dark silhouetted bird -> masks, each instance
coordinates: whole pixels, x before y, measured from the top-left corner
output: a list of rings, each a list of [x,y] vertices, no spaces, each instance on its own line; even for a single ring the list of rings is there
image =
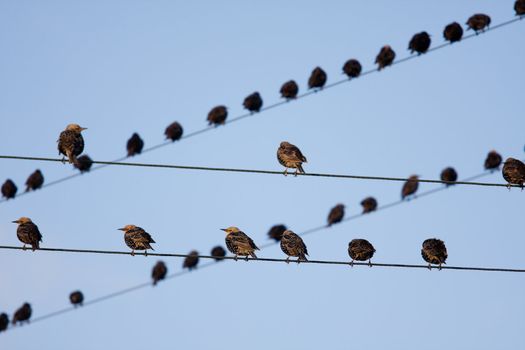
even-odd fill
[[[274,240],[277,242],[279,242],[282,238],[283,233],[287,230],[287,227],[286,226],[282,224],[280,224],[272,226],[268,232],[268,236],[269,238]]]
[[[327,226],[331,226],[332,225],[340,222],[343,220],[345,212],[345,206],[342,204],[337,204],[337,205],[333,207],[330,211],[327,219],[328,223]]]
[[[426,52],[429,48],[431,44],[431,40],[430,36],[427,32],[423,31],[414,35],[411,39],[409,43],[408,49],[412,52],[411,53],[417,52],[418,54],[422,54]]]
[[[24,322],[29,323],[30,318],[32,313],[32,309],[30,304],[28,303],[24,303],[23,306],[18,309],[15,313],[12,320],[12,324],[15,325],[17,324],[22,325]]]
[[[88,128],[81,127],[77,124],[69,124],[64,131],[60,133],[58,141],[58,147],[59,155],[62,154],[66,156],[71,164],[76,164],[76,157],[80,155],[83,151],[84,147],[84,140],[81,133],[82,131]]]
[[[358,77],[361,73],[362,69],[362,67],[359,61],[355,59],[349,59],[349,60],[345,62],[342,69],[344,74],[345,74],[350,78],[354,78]]]
[[[183,268],[188,268],[189,271],[196,269],[199,261],[199,252],[195,250],[192,250],[185,259],[183,263]]]
[[[174,141],[178,140],[182,137],[183,133],[183,129],[180,123],[176,122],[173,122],[166,128],[164,133],[167,139]]]
[[[74,165],[74,167],[78,169],[82,173],[87,172],[90,170],[93,163],[92,159],[87,155],[83,155],[77,158],[77,161]]]
[[[42,186],[44,182],[44,178],[42,172],[38,169],[37,169],[30,175],[26,181],[26,191],[36,190],[42,187]]]
[[[258,92],[254,92],[248,96],[244,99],[243,104],[244,108],[253,113],[254,112],[259,112],[263,104],[263,100]]]
[[[484,166],[486,170],[494,170],[499,169],[500,166],[502,162],[502,156],[497,152],[493,150],[488,153],[488,154],[485,161]]]
[[[42,242],[42,236],[36,224],[33,223],[30,218],[26,217],[22,217],[19,219],[12,222],[18,224],[17,231],[17,236],[20,241],[24,243],[23,248],[25,251],[25,245],[28,244],[32,246],[33,251],[40,248],[39,243]]]
[[[252,256],[253,258],[257,258],[255,251],[260,249],[255,245],[253,240],[243,232],[236,227],[229,227],[221,230],[227,233],[225,240],[228,250],[236,256],[234,258],[236,261],[238,256],[245,256],[248,261],[248,256]]]
[[[215,246],[211,251],[211,256],[213,256],[216,261],[220,261],[224,259],[221,259],[226,256],[226,252],[224,248],[221,246]]]
[[[504,178],[508,183],[510,189],[510,184],[520,185],[523,190],[525,179],[525,164],[521,161],[517,159],[513,158],[507,158],[503,165],[502,174]]]
[[[327,75],[324,70],[319,67],[316,67],[312,72],[309,78],[308,83],[309,89],[315,89],[317,88],[322,89],[325,84],[327,80]]]
[[[384,45],[386,46],[382,47],[378,55],[376,56],[375,63],[378,64],[378,70],[380,70],[392,64],[394,60],[396,55],[394,50],[388,45]]]
[[[126,147],[127,149],[127,156],[130,157],[141,153],[144,146],[144,142],[141,138],[138,133],[133,133],[133,135],[128,139]]]
[[[442,181],[454,182],[457,181],[458,175],[456,171],[453,167],[447,167],[441,172],[440,177]],[[454,184],[445,184],[448,186],[452,185]]]
[[[7,314],[6,313],[2,313],[1,315],[0,313],[0,332],[5,331],[7,330],[9,323],[9,318]]]
[[[81,306],[83,305],[84,297],[83,293],[81,291],[77,290],[77,291],[72,292],[69,297],[71,304],[75,306],[73,307]]]
[[[162,261],[158,261],[154,266],[152,270],[151,276],[153,280],[153,286],[155,286],[159,281],[164,280],[167,274],[167,268],[166,264]]]
[[[288,168],[296,168],[295,175],[297,175],[299,171],[301,173],[305,173],[302,164],[307,162],[306,158],[299,149],[298,147],[285,141],[282,141],[277,151],[277,158],[280,164],[286,168],[283,175],[287,175]]]
[[[417,175],[413,175],[408,178],[408,179],[404,184],[402,188],[402,192],[401,195],[402,199],[403,199],[416,193],[417,190],[419,185],[419,180],[418,182],[419,176]]]
[[[364,261],[368,260],[370,268],[371,266],[371,259],[375,253],[375,249],[372,244],[368,241],[364,239],[353,239],[348,246],[348,253],[352,260],[351,263],[352,267],[355,260],[360,261]]]
[[[525,0],[516,0],[515,4],[514,5],[514,9],[516,13],[517,16],[521,16],[525,15]]]
[[[484,14],[475,14],[469,18],[466,23],[468,27],[468,29],[466,30],[472,29],[474,30],[477,35],[479,31],[483,31],[490,26],[491,20],[491,19],[488,15]]]
[[[441,270],[441,265],[444,264],[448,256],[446,247],[443,241],[435,238],[431,239],[428,239],[423,242],[422,247],[421,253],[424,260],[429,263],[429,269],[431,269],[431,264],[439,265],[439,269]]]
[[[297,262],[298,263],[301,261],[307,261],[306,257],[308,254],[307,248],[303,241],[301,237],[290,230],[285,230],[283,234],[281,239],[280,244],[282,250],[287,256],[286,262],[289,263],[290,256],[294,257],[298,257]]]
[[[209,125],[213,125],[217,126],[220,125],[225,124],[226,119],[228,114],[227,109],[227,107],[226,107],[222,105],[212,108],[211,110],[208,114],[207,121],[208,119]]]
[[[123,231],[124,231],[124,240],[127,246],[132,249],[131,255],[135,255],[134,250],[145,250],[145,255],[147,255],[147,249],[155,250],[151,247],[150,243],[156,243],[153,239],[150,234],[140,227],[133,225],[127,225],[122,228],[117,229]]]
[[[445,27],[443,34],[444,38],[451,43],[457,42],[460,41],[463,35],[463,30],[460,24],[456,22],[452,22]]]
[[[294,80],[290,80],[290,81],[285,82],[280,89],[281,97],[287,99],[287,100],[294,99],[296,98],[299,90],[299,88],[297,84]]]
[[[378,205],[377,200],[373,197],[368,197],[364,199],[360,203],[363,208],[363,212],[362,213],[364,214],[372,212],[376,210]]]
[[[1,188],[2,196],[6,198],[6,199],[10,199],[15,198],[17,191],[17,187],[14,182],[10,179],[7,179],[3,184]]]

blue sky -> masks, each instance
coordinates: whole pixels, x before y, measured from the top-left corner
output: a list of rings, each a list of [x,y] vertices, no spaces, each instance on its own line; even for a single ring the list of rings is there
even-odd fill
[[[0,77],[1,153],[55,157],[57,134],[72,121],[86,127],[86,153],[95,159],[110,160],[125,155],[125,143],[134,131],[142,136],[147,147],[162,142],[164,128],[175,119],[189,132],[205,127],[207,111],[219,103],[229,107],[231,116],[242,114],[243,97],[258,90],[266,105],[278,101],[280,84],[294,78],[304,93],[310,70],[321,65],[331,82],[341,78],[341,67],[348,58],[356,58],[369,70],[380,47],[389,43],[400,57],[405,57],[412,34],[425,30],[432,35],[433,46],[442,42],[442,29],[453,20],[463,24],[472,13],[487,12],[496,24],[513,18],[513,1],[446,1],[435,2],[405,1],[328,2],[308,1],[211,2],[149,1],[4,1],[0,3]],[[66,349],[170,347],[229,348],[241,345],[255,349],[282,348],[345,348],[441,349],[445,346],[484,349],[515,347],[523,338],[524,280],[520,274],[354,268],[309,265],[226,262],[137,292],[0,335],[1,348],[33,349],[37,340],[42,349]],[[141,156],[136,161],[281,170],[274,153],[284,139],[299,146],[308,159],[305,172],[328,172],[406,177],[413,173],[436,179],[445,166],[455,166],[461,178],[481,172],[486,153],[494,148],[505,157],[523,158],[523,74],[525,22],[520,22],[310,97]],[[266,232],[273,225],[282,222],[297,232],[323,224],[330,208],[340,202],[347,204],[347,216],[360,212],[360,200],[372,194],[382,204],[399,199],[400,183],[113,167],[1,204],[0,235],[2,244],[19,245],[13,220],[28,215],[38,224],[44,237],[43,246],[127,250],[119,228],[128,223],[142,226],[154,236],[156,251],[186,253],[193,249],[206,253],[225,238],[221,228],[235,224],[260,244],[267,243]],[[354,238],[366,238],[376,246],[375,262],[423,263],[419,249],[424,238],[439,237],[447,243],[450,265],[525,267],[522,224],[524,192],[499,188],[457,187],[305,237],[311,259],[347,260],[347,243]],[[0,311],[11,313],[25,301],[32,302],[35,317],[67,306],[69,292],[80,288],[88,299],[148,280],[157,258],[1,251]],[[48,181],[75,173],[69,165],[2,160],[0,180],[10,177],[22,188],[27,175],[39,167]],[[261,257],[284,257],[278,246],[259,252]],[[170,273],[181,270],[182,259],[168,259]],[[502,183],[499,172],[484,179]],[[436,187],[422,183],[420,191]]]

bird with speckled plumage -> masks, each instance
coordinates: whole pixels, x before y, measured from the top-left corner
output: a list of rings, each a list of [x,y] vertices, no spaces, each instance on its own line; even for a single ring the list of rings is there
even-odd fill
[[[296,170],[294,175],[297,176],[298,173],[305,173],[301,163],[307,163],[307,160],[298,147],[286,141],[282,141],[277,151],[277,158],[280,164],[286,168],[284,172],[285,177],[288,173],[288,168],[295,168]]]
[[[79,306],[83,306],[84,296],[82,292],[78,290],[71,293],[70,292],[69,298],[71,303],[75,308]]]
[[[7,199],[11,199],[15,198],[18,189],[14,182],[10,179],[7,179],[3,184],[1,188],[1,192],[3,197]]]
[[[164,134],[167,137],[165,138],[170,140],[173,142],[178,140],[182,138],[183,132],[183,128],[181,124],[175,121],[166,127]]]
[[[445,27],[443,33],[443,37],[448,41],[451,43],[457,42],[461,40],[463,35],[463,29],[461,25],[457,22],[452,22]]]
[[[40,248],[39,244],[42,242],[42,235],[39,230],[37,225],[33,223],[31,219],[27,217],[22,217],[17,220],[13,221],[13,223],[18,224],[17,231],[17,236],[20,241],[24,244],[23,247],[24,251],[26,248],[26,244],[31,245],[33,251]]]
[[[469,18],[466,23],[468,27],[467,30],[472,29],[475,31],[476,35],[480,32],[478,31],[483,31],[490,26],[491,20],[490,16],[489,16],[485,14],[475,14]]]
[[[79,155],[83,152],[84,148],[84,140],[81,132],[87,129],[76,124],[69,124],[64,131],[60,133],[58,141],[58,147],[59,155],[62,154],[68,158],[69,163],[75,164]]]
[[[26,187],[26,192],[33,190],[33,191],[41,188],[44,182],[44,178],[42,172],[38,169],[37,169],[28,177],[25,183]]]
[[[446,263],[446,260],[448,256],[447,250],[445,245],[443,241],[439,239],[434,238],[428,239],[424,241],[422,245],[421,254],[424,260],[429,263],[428,267],[430,270],[433,264],[438,265],[440,270],[442,265]]]
[[[207,120],[209,124],[209,125],[213,125],[217,126],[225,124],[228,114],[227,107],[222,105],[220,105],[211,109],[209,113],[208,112]]]
[[[297,264],[301,261],[307,261],[306,257],[308,254],[307,248],[304,242],[300,236],[290,230],[285,230],[283,234],[281,239],[280,244],[281,249],[287,256],[286,262],[289,263],[289,257],[297,257]]]
[[[287,100],[294,99],[296,98],[299,91],[299,89],[298,84],[293,80],[292,80],[285,82],[281,87],[280,91],[281,95],[281,97],[287,99]]]
[[[348,249],[348,253],[352,260],[350,264],[353,266],[354,260],[361,261],[368,261],[370,267],[372,267],[371,263],[371,259],[376,251],[371,243],[365,239],[354,239],[349,242]]]
[[[327,226],[329,227],[333,225],[342,221],[344,217],[345,213],[345,205],[341,204],[338,204],[331,209],[327,218]]]
[[[382,70],[388,66],[392,65],[396,55],[395,51],[388,45],[384,45],[381,49],[377,56],[376,55],[375,63],[378,64],[378,70]]]
[[[364,199],[360,203],[363,209],[362,214],[364,214],[372,212],[376,210],[378,205],[378,204],[377,200],[373,197],[368,197]]]
[[[26,302],[20,308],[15,311],[12,321],[13,326],[14,325],[23,325],[24,323],[28,323],[30,322],[30,318],[32,314],[32,309],[30,304]]]
[[[507,158],[503,165],[502,172],[503,177],[508,183],[509,190],[511,184],[518,185],[523,189],[525,181],[525,164],[521,161],[517,159],[513,158]]]
[[[131,255],[134,256],[135,254],[135,250],[144,250],[146,256],[149,249],[154,250],[150,244],[155,242],[150,234],[146,232],[143,228],[132,225],[127,225],[117,230],[124,231],[124,240],[127,246],[132,249]]]
[[[154,286],[160,281],[165,279],[168,271],[166,264],[162,261],[158,261],[154,266],[152,270],[151,276],[153,281],[153,286]]]
[[[316,67],[311,73],[308,82],[309,89],[322,89],[326,83],[327,79],[327,75],[325,71],[321,68],[320,67]]]
[[[401,195],[402,199],[408,198],[413,195],[414,195],[415,198],[415,193],[417,192],[419,185],[419,180],[418,182],[419,176],[417,175],[411,175],[408,179],[404,184],[402,188],[402,192]]]
[[[257,258],[255,251],[260,249],[255,245],[253,240],[247,235],[236,227],[232,226],[225,229],[220,229],[227,233],[225,240],[228,250],[235,255],[233,259],[237,260],[238,256],[245,256],[247,261],[249,255],[253,258]]]

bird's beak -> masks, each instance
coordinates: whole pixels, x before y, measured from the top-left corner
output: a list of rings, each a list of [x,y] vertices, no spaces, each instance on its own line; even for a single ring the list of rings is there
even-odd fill
[[[81,131],[87,130],[89,128],[81,127]]]
[[[223,228],[219,229],[225,232],[227,232],[227,229],[221,229]]]
[[[19,223],[19,220],[16,220],[14,221],[11,222],[17,224]]]
[[[118,228],[118,230],[123,231],[125,231],[125,228]]]

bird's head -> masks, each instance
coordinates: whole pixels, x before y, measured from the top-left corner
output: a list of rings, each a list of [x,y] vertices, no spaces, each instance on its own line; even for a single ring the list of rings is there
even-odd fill
[[[341,203],[340,203],[335,206],[343,209],[345,208],[345,205]]]
[[[30,304],[26,302],[26,303],[23,304],[23,307],[26,308],[31,308],[31,305]]]
[[[70,124],[66,127],[66,131],[67,130],[73,131],[77,133],[81,133],[83,131],[87,129],[88,128],[81,127],[80,125],[76,124]]]
[[[232,233],[240,232],[240,229],[236,227],[232,226],[229,227],[224,229],[220,229],[223,231],[229,234]]]
[[[280,148],[284,149],[285,148],[291,146],[291,144],[290,143],[286,141],[282,141],[280,144]]]
[[[283,236],[288,236],[293,234],[295,233],[291,230],[288,229],[283,232]]]
[[[125,232],[127,232],[136,228],[136,226],[134,225],[125,225],[124,227],[117,229]]]
[[[26,217],[22,217],[18,219],[19,220],[12,221],[13,223],[20,224],[30,223],[32,222],[30,218]]]

